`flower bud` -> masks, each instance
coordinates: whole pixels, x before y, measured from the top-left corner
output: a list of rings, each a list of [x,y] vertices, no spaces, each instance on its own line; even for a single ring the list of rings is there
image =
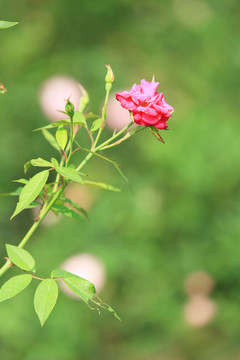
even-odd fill
[[[105,78],[105,82],[107,83],[111,83],[111,85],[114,81],[114,75],[112,70],[110,66],[111,65],[105,65],[107,69],[107,73]]]
[[[74,106],[69,100],[69,99],[68,97],[65,107],[65,109],[69,117],[73,117],[74,113]]]

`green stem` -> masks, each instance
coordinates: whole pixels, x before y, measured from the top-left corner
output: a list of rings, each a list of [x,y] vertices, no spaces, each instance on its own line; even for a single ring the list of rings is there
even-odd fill
[[[73,141],[73,126],[74,126],[73,122],[73,118],[71,115],[70,120],[70,149],[68,158],[66,163],[66,167],[68,166],[70,159],[72,155]]]
[[[104,103],[102,110],[102,121],[97,135],[93,145],[93,148],[95,148],[97,144],[101,134],[105,125],[106,120],[106,116],[107,110],[106,112],[107,103],[109,98],[110,90],[111,90],[110,88],[106,90],[105,102]]]
[[[55,181],[55,184],[53,188],[53,193],[55,193],[56,192],[59,185],[60,175],[61,174],[57,173]],[[71,144],[70,139],[69,141],[66,148],[66,152],[67,154],[70,148]],[[63,166],[64,162],[64,157],[62,157],[60,162],[60,166]],[[73,135],[72,141],[74,141],[75,136],[76,138],[77,133],[76,131]]]
[[[18,246],[19,248],[23,248],[33,234],[36,230],[47,214],[64,189],[65,187],[66,186],[62,186],[54,195],[47,205],[47,202],[44,207],[42,209],[40,215],[39,220],[34,222],[34,223],[21,241]],[[9,260],[7,260],[0,270],[0,278],[11,266],[11,261]]]
[[[69,182],[67,182],[66,185],[61,186],[59,189],[52,193],[54,195],[50,199],[48,203],[46,202],[41,211],[39,216],[39,220],[34,222],[34,223],[21,241],[18,246],[19,248],[23,248],[29,240],[43,220],[53,205],[59,197]],[[97,147],[92,150],[92,153],[89,153],[86,157],[77,168],[76,170],[79,171],[90,159],[94,154],[94,153],[99,151],[122,134],[124,132],[133,124],[133,121],[130,123],[116,134],[114,135],[110,138]],[[0,268],[0,277],[10,268],[12,264],[10,260],[7,260],[5,264]],[[58,186],[58,177],[57,175],[55,187],[56,186]],[[72,149],[72,145],[70,145],[70,150]],[[73,136],[72,139],[73,141]]]
[[[87,155],[86,157],[80,164],[76,169],[76,171],[79,171],[89,160],[94,154],[96,152],[100,151],[102,149],[111,142],[117,138],[131,126],[132,126],[133,122],[132,120],[126,127],[125,127],[116,134],[114,135],[110,138],[97,147],[92,149],[92,152]]]

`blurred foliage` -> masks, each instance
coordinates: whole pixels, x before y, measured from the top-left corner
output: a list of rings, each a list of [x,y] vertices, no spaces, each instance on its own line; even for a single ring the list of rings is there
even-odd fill
[[[235,0],[149,0],[96,0],[88,1],[70,0],[1,0],[1,15],[6,19],[20,22],[19,26],[0,33],[1,51],[0,63],[1,79],[8,91],[0,100],[1,130],[0,134],[1,192],[14,190],[14,186],[9,180],[23,177],[23,164],[32,157],[47,157],[51,150],[39,133],[32,133],[32,129],[47,124],[38,104],[39,88],[44,80],[55,74],[65,74],[75,77],[88,89],[91,99],[91,110],[98,112],[104,96],[105,63],[111,65],[115,74],[114,90],[128,89],[142,78],[151,79],[154,73],[167,102],[175,107],[175,113],[169,121],[170,132],[161,132],[167,144],[162,145],[145,131],[108,153],[123,166],[131,182],[133,194],[111,166],[95,159],[88,167],[88,171],[96,176],[101,173],[102,181],[111,175],[111,184],[123,187],[122,193],[98,193],[98,199],[90,214],[91,222],[82,224],[67,218],[51,228],[42,227],[34,237],[28,249],[36,258],[40,274],[46,275],[67,257],[78,252],[90,252],[103,259],[107,270],[107,282],[102,295],[119,313],[124,322],[120,323],[107,314],[98,315],[89,311],[80,303],[62,296],[45,328],[41,329],[35,316],[32,304],[33,287],[14,299],[0,305],[0,358],[11,360],[81,360],[99,359],[134,360],[235,360],[239,358],[240,308],[240,246],[238,242],[240,233],[240,166],[239,137],[240,125],[238,121],[240,88],[239,3]],[[195,329],[186,324],[182,311],[188,299],[183,288],[188,273],[202,269],[212,275],[216,283],[215,289],[211,295],[217,305],[218,310],[213,322],[203,328]],[[5,243],[17,244],[29,226],[31,214],[26,212],[10,223],[9,218],[15,206],[15,199],[0,198],[0,225],[1,253],[3,258]]]

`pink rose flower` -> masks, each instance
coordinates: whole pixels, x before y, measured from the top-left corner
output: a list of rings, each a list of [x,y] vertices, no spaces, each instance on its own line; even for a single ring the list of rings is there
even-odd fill
[[[152,126],[158,129],[164,129],[168,127],[166,123],[169,118],[174,110],[174,108],[168,104],[166,102],[163,96],[163,93],[158,93],[156,90],[160,83],[157,82],[149,82],[144,79],[141,80],[141,85],[134,84],[129,92],[127,91],[122,92],[116,94],[116,99],[120,102],[122,107],[132,112],[134,121],[136,124],[146,126]]]

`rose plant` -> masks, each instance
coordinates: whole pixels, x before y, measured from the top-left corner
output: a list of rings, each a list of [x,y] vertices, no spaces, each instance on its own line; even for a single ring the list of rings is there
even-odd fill
[[[40,206],[40,210],[32,225],[17,247],[7,243],[6,248],[7,254],[5,263],[0,269],[0,277],[13,266],[19,268],[24,273],[13,277],[3,284],[0,290],[0,302],[12,298],[23,290],[34,280],[39,281],[34,297],[34,307],[42,326],[55,306],[58,296],[57,281],[64,281],[67,286],[92,309],[91,305],[98,309],[103,308],[113,313],[116,318],[120,319],[114,310],[97,296],[94,285],[87,280],[61,269],[54,269],[47,278],[36,276],[36,266],[34,258],[24,248],[49,211],[53,211],[56,215],[60,214],[81,220],[87,219],[87,212],[75,202],[65,196],[65,189],[72,181],[85,186],[93,186],[113,191],[120,191],[112,185],[96,181],[89,181],[88,177],[82,171],[84,167],[93,156],[111,163],[118,171],[120,175],[126,178],[119,164],[105,155],[104,151],[121,143],[143,129],[150,127],[156,137],[162,141],[161,137],[157,130],[167,128],[166,122],[171,115],[173,108],[165,102],[162,94],[158,94],[156,90],[158,83],[142,80],[140,85],[134,85],[129,92],[117,93],[117,98],[123,107],[130,111],[132,121],[120,131],[114,133],[106,140],[99,144],[100,138],[105,126],[108,100],[114,78],[111,67],[107,64],[107,73],[105,79],[105,88],[106,92],[104,104],[100,116],[87,111],[89,97],[85,89],[81,87],[82,95],[78,108],[74,108],[73,104],[67,99],[64,113],[68,116],[68,120],[59,120],[38,129],[57,152],[58,156],[45,159],[39,157],[28,161],[24,166],[24,171],[26,175],[29,168],[33,167],[38,169],[33,177],[14,180],[21,185],[10,195],[19,196],[19,199],[11,219],[24,210]],[[73,155],[78,152],[86,153],[85,158],[75,167],[72,161]],[[85,148],[80,144],[85,132],[89,138],[89,147]],[[55,174],[55,181],[48,182],[50,172]],[[132,127],[135,122],[138,126]]]

